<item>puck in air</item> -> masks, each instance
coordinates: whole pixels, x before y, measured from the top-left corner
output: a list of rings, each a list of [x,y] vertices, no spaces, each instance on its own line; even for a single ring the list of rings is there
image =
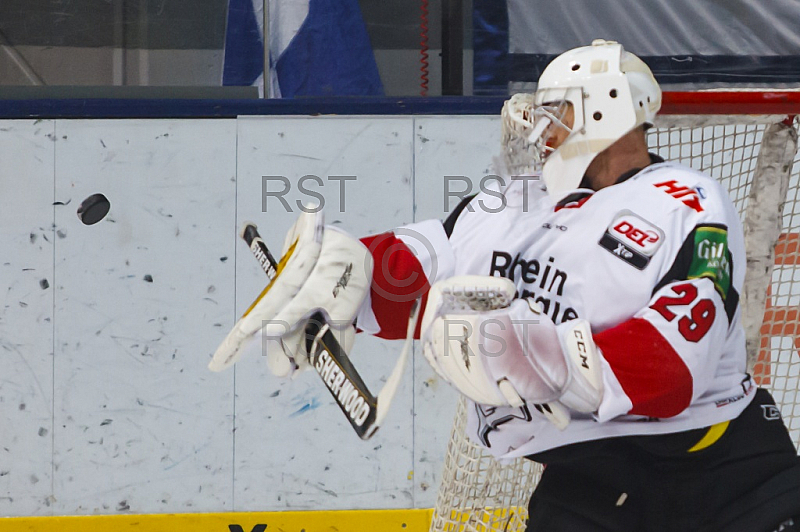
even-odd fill
[[[110,202],[103,194],[98,193],[90,196],[83,200],[78,209],[77,214],[82,223],[86,225],[92,225],[103,219],[110,210]]]

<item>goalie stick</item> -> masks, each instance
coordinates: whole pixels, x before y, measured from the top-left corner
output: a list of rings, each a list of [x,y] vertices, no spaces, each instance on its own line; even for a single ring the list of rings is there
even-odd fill
[[[345,351],[341,346],[329,324],[325,322],[324,315],[319,310],[312,315],[305,330],[306,346],[311,359],[311,364],[319,375],[355,431],[361,439],[366,440],[373,436],[387,415],[389,406],[398,388],[411,345],[419,313],[420,303],[418,299],[413,305],[409,322],[407,338],[399,359],[386,383],[376,397],[371,393]],[[240,235],[261,265],[263,270],[271,281],[278,275],[277,262],[260,236],[254,223],[246,222],[240,231]]]

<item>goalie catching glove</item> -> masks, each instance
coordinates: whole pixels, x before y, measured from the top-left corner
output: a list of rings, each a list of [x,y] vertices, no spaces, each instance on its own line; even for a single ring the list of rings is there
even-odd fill
[[[482,276],[458,276],[434,284],[430,290],[422,324],[423,353],[438,374],[464,395],[478,403],[495,406],[520,406],[525,402],[534,405],[562,430],[569,423],[569,409],[585,413],[596,412],[602,399],[603,385],[599,351],[592,338],[587,320],[572,320],[556,326],[532,299],[514,299],[516,288],[513,282],[505,278]]]
[[[235,325],[215,353],[208,367],[214,371],[220,371],[234,364],[244,352],[265,349],[269,368],[277,376],[286,376],[297,370],[309,367],[305,330],[309,316],[320,310],[342,346],[348,351],[354,337],[354,321],[359,308],[368,294],[372,275],[373,260],[367,248],[358,240],[345,233],[324,224],[323,213],[304,212],[287,234],[276,275]]]

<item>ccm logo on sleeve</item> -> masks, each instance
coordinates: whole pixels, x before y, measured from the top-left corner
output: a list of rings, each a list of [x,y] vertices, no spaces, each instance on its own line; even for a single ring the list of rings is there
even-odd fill
[[[617,214],[612,222],[608,227],[599,242],[601,246],[616,256],[640,270],[644,269],[649,263],[651,258],[664,241],[664,233],[661,229],[639,216],[628,210],[623,210]]]

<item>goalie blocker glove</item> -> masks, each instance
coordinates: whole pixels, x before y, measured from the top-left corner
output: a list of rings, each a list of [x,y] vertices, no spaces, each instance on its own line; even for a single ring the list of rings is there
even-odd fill
[[[481,276],[459,276],[434,284],[430,292],[422,326],[423,353],[438,374],[464,395],[478,403],[495,406],[518,406],[525,402],[541,406],[537,408],[563,430],[570,418],[564,407],[583,413],[596,412],[603,396],[603,383],[600,353],[592,338],[589,322],[582,320],[572,320],[556,326],[532,299],[512,300],[516,291],[514,284],[506,278]]]

